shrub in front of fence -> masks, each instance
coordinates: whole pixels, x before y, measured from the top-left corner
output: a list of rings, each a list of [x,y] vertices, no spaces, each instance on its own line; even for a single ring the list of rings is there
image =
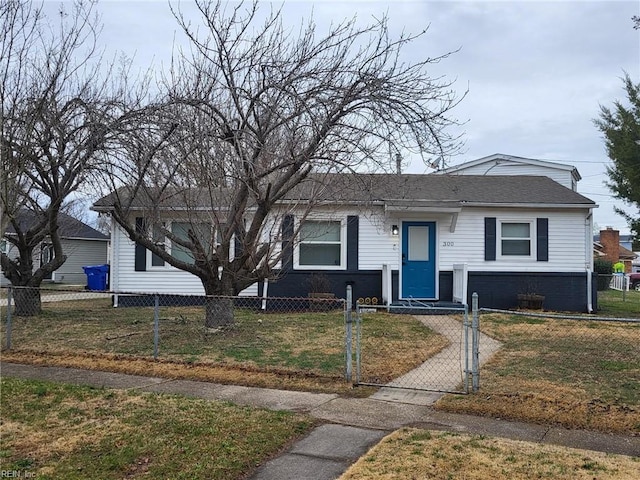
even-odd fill
[[[609,289],[609,285],[612,277],[613,267],[613,263],[610,261],[602,259],[595,259],[594,262],[594,272],[597,273],[597,290],[601,291]]]

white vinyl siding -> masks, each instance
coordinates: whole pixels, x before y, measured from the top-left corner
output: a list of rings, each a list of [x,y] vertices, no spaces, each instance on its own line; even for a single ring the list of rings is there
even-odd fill
[[[470,271],[558,272],[572,272],[585,271],[585,264],[591,260],[585,257],[585,252],[591,250],[585,246],[585,225],[587,210],[564,211],[556,210],[541,210],[508,208],[498,209],[468,208],[459,213],[455,232],[451,233],[447,223],[438,223],[438,251],[439,269],[443,271],[452,270],[455,263],[466,263]],[[484,261],[484,221],[484,217],[495,217],[498,222],[532,222],[532,255],[528,257],[510,256],[498,257],[496,261]],[[535,255],[535,220],[540,217],[548,218],[548,241],[549,261],[538,262]],[[500,234],[499,229],[497,235],[499,242]]]
[[[359,269],[364,270],[381,270],[383,264],[388,264],[393,269],[397,269],[399,264],[399,241],[400,235],[392,236],[391,229],[393,224],[400,225],[400,221],[385,220],[382,214],[369,213],[364,214],[360,211],[359,220]],[[357,215],[357,212],[352,213]]]
[[[155,293],[195,295],[204,295],[204,289],[199,278],[192,274],[169,266],[163,268],[149,269],[145,271],[135,271],[134,267],[135,253],[135,244],[121,228],[116,226],[114,235],[118,237],[114,244],[112,271],[119,276],[113,280],[112,286],[120,292],[141,293]],[[258,286],[254,284],[241,292],[242,296],[257,296]],[[118,251],[114,250],[117,244]]]
[[[462,210],[458,215],[455,231],[450,231],[452,217],[448,214],[429,214],[406,216],[390,216],[384,217],[382,213],[359,212],[359,270],[380,270],[385,263],[395,270],[399,269],[400,247],[401,237],[391,235],[392,224],[401,225],[403,220],[436,221],[436,253],[438,269],[442,271],[450,271],[455,263],[466,263],[471,271],[543,271],[568,272],[585,271],[585,263],[591,260],[585,257],[585,220],[589,210],[562,211],[554,209],[544,210],[507,208],[500,209],[468,208]],[[498,221],[517,223],[531,222],[531,255],[527,257],[513,256],[500,257],[497,261],[484,261],[484,217],[496,217]],[[538,217],[549,218],[548,237],[549,261],[538,262],[536,258],[536,221]]]
[[[500,160],[499,162],[493,161],[470,166],[466,167],[455,172],[456,175],[506,175],[510,176],[517,175],[544,176],[548,177],[560,184],[575,191],[576,189],[576,183],[570,170],[557,168],[551,166],[522,163],[511,161]]]
[[[262,244],[270,244],[270,257],[272,261],[275,259],[273,268],[280,269],[282,264],[280,258],[282,251],[281,237],[282,221],[283,219],[281,215],[276,217],[270,217],[264,222],[259,235],[260,240]],[[247,218],[247,225],[251,223],[251,218]]]
[[[455,231],[451,232],[452,215],[440,213],[428,214],[384,214],[382,208],[360,212],[354,208],[342,208],[317,213],[325,219],[341,220],[342,226],[341,248],[346,248],[346,220],[348,215],[359,215],[358,239],[358,270],[381,270],[383,264],[388,264],[394,271],[399,268],[401,234],[395,237],[391,233],[392,225],[402,225],[402,220],[436,221],[436,260],[438,271],[452,271],[453,264],[466,263],[469,271],[557,272],[583,272],[590,261],[585,252],[591,252],[591,245],[584,245],[588,237],[585,233],[589,209],[563,210],[559,209],[479,208],[465,208],[458,214]],[[118,240],[122,243],[113,256],[119,270],[118,287],[119,291],[203,294],[201,281],[191,274],[170,267],[153,271],[139,272],[134,271],[134,243],[117,227]],[[531,223],[531,257],[499,256],[496,261],[484,261],[484,217],[496,217],[498,228],[501,222],[522,223],[527,222]],[[548,261],[540,262],[536,260],[536,218],[548,218]],[[278,234],[279,224],[268,223],[263,234],[263,238]],[[257,285],[253,285],[242,294],[257,294]],[[346,265],[346,250],[340,260]],[[276,241],[274,252],[280,248]],[[294,261],[297,254],[294,248]]]

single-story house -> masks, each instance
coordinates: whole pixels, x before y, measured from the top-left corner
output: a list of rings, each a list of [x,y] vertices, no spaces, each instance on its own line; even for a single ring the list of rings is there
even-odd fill
[[[82,266],[97,265],[102,265],[108,262],[109,237],[81,221],[61,212],[59,218],[59,229],[63,251],[67,256],[65,263],[57,270],[53,272],[48,280],[59,283],[78,285],[86,285],[87,278]],[[50,242],[45,239],[34,252],[34,268],[49,262],[53,254],[53,248]],[[10,258],[17,256],[17,250],[7,238],[16,235],[15,230],[10,223],[6,231],[0,247]],[[34,222],[33,213],[23,209],[18,220],[23,226],[20,230],[26,230],[30,224]],[[0,275],[0,281],[4,286],[10,282],[4,275]]]
[[[278,279],[253,284],[242,294],[281,297],[302,297],[309,292],[309,277],[316,272],[328,276],[333,293],[343,298],[347,283],[353,286],[354,298],[371,298],[387,304],[403,300],[471,302],[472,292],[478,292],[481,307],[516,308],[518,293],[535,293],[545,295],[544,308],[565,311],[593,311],[596,307],[596,286],[593,280],[592,231],[594,202],[575,191],[579,175],[575,168],[550,162],[503,155],[494,155],[450,169],[432,174],[343,174],[323,175],[324,188],[317,189],[312,177],[293,191],[282,203],[288,209],[271,241],[279,243],[282,255]],[[200,280],[193,275],[164,264],[154,263],[154,256],[131,240],[121,227],[112,221],[111,288],[120,292],[204,293]],[[304,204],[312,192],[318,201],[301,225],[294,206]],[[94,203],[93,210],[106,213],[112,209],[108,196]],[[297,241],[283,241],[292,232],[306,232],[308,236]],[[133,210],[131,215],[142,222],[144,210]]]

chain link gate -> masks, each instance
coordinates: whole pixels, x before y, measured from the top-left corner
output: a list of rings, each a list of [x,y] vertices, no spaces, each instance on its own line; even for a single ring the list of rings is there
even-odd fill
[[[356,306],[355,331],[355,384],[363,385],[465,394],[477,389],[479,380],[478,343],[478,323],[477,308],[471,320],[466,305],[434,306],[414,300],[399,306],[380,306],[360,305]],[[393,328],[385,328],[386,322],[394,322]]]

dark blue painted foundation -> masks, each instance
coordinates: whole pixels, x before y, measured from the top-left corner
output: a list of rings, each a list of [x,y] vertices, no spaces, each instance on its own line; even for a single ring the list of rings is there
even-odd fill
[[[546,310],[573,312],[587,312],[586,273],[565,273],[469,272],[467,304],[471,305],[473,292],[478,293],[479,307],[502,309],[514,309],[518,307],[517,295],[524,293],[535,293],[546,296],[542,307]],[[338,299],[346,298],[347,284],[352,286],[354,304],[359,299],[367,299],[372,303],[382,304],[382,272],[377,270],[363,271],[303,271],[289,270],[279,278],[268,283],[268,298],[275,298],[297,299],[297,305],[289,304],[288,308],[303,310],[308,309],[309,278],[312,273],[321,273],[326,275],[330,282],[330,292]],[[161,294],[160,305],[202,305],[205,301],[203,296],[186,296]],[[439,302],[452,302],[453,271],[441,271],[439,275]],[[151,295],[119,296],[119,306],[153,306],[155,298]],[[392,301],[399,302],[399,271],[392,271]],[[260,308],[261,299],[238,299],[247,308]],[[592,285],[593,309],[597,312],[597,282],[594,274]],[[260,283],[257,296],[262,297],[264,284]],[[270,309],[276,309],[276,301],[269,301]]]
[[[545,310],[576,312],[586,312],[587,305],[586,282],[586,273],[545,272],[541,273],[496,272],[469,272],[467,302],[470,306],[473,292],[478,292],[480,307],[503,309],[514,309],[518,307],[517,295],[524,293],[536,293],[546,296],[543,305]],[[331,280],[331,292],[339,298],[345,298],[347,284],[352,285],[354,302],[360,298],[376,298],[380,304],[382,300],[382,271],[359,271],[355,272],[335,271],[314,272],[323,273]],[[283,275],[280,279],[269,283],[268,295],[279,297],[306,297],[309,290],[307,280],[313,271],[292,271]],[[451,302],[453,297],[453,271],[440,271],[439,276],[439,293],[438,300],[442,302]],[[394,302],[399,300],[398,290],[399,278],[398,271],[392,271],[392,298]],[[593,309],[597,311],[597,283],[594,276],[592,283]]]
[[[562,272],[536,273],[490,272],[469,272],[468,289],[468,301],[470,305],[473,292],[478,292],[479,307],[506,309],[513,309],[518,307],[517,295],[525,293],[536,293],[544,296],[543,309],[547,310],[585,313],[587,309],[587,280],[586,273],[566,273]],[[597,283],[594,276],[592,283],[592,290],[593,310],[597,311]]]

